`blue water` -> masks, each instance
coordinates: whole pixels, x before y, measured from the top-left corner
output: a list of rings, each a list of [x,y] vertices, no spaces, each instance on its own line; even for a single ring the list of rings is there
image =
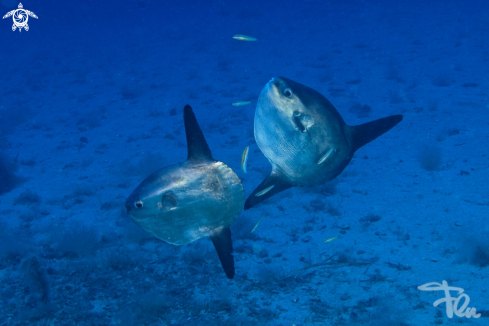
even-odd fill
[[[28,18],[29,30],[12,31],[12,16],[0,21],[0,309],[0,325],[414,325],[461,324],[487,325],[489,314],[489,237],[488,142],[489,6],[485,1],[243,1],[172,1],[136,0],[132,1],[26,1],[21,4],[39,18]],[[168,245],[140,229],[126,213],[123,203],[136,186],[153,171],[185,160],[187,153],[183,117],[183,105],[191,104],[214,157],[228,164],[241,177],[247,197],[268,174],[271,166],[254,142],[253,123],[256,101],[262,88],[273,76],[283,76],[317,90],[330,100],[350,126],[395,114],[404,114],[404,120],[390,131],[359,150],[346,170],[333,181],[320,187],[290,189],[241,214],[232,226],[236,272],[234,280],[226,279],[211,242],[204,238],[183,247]],[[446,296],[440,291],[420,291],[421,284],[445,281],[451,286],[464,289],[481,318],[449,317],[445,302],[434,308],[433,302]],[[250,145],[247,175],[240,168],[241,153]],[[2,15],[17,8],[18,2],[1,0]],[[232,39],[235,33],[258,38],[254,43]],[[248,106],[231,106],[233,101],[252,101]],[[261,216],[265,216],[254,232],[250,232]]]

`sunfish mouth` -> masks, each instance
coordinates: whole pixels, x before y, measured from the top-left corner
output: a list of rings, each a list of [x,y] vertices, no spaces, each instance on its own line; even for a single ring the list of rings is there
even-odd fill
[[[294,111],[293,115],[293,119],[296,126],[301,132],[305,132],[306,130],[305,126],[302,123],[300,119],[301,113],[297,111]]]

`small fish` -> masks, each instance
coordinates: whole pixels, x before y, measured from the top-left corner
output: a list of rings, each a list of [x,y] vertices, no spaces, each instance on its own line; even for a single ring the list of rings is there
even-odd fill
[[[272,185],[259,192],[254,195],[258,197],[263,195],[267,193],[273,188],[274,188],[274,185]]]
[[[261,222],[264,216],[264,214],[261,215],[261,216],[254,226],[251,231],[251,233],[255,231],[258,226]]]
[[[331,242],[339,238],[338,237],[336,234],[336,236],[332,236],[325,239],[324,242],[326,243]]]
[[[335,149],[334,148],[330,148],[323,157],[321,157],[317,164],[321,164],[329,158]]]
[[[236,101],[232,103],[232,105],[237,107],[242,106],[248,105],[252,102],[250,101]]]
[[[249,150],[249,146],[246,146],[246,147],[243,152],[241,160],[241,169],[245,172],[243,173],[247,173],[247,163]]]
[[[257,41],[257,39],[253,37],[248,36],[239,34],[235,35],[232,37],[237,40],[246,41]]]

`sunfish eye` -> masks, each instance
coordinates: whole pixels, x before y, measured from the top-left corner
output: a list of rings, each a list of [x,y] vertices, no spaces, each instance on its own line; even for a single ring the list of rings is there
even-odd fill
[[[284,96],[289,97],[287,98],[291,98],[293,94],[292,90],[290,88],[286,88],[284,91]]]
[[[176,207],[178,203],[178,201],[176,195],[172,192],[167,192],[167,193],[163,195],[161,201],[160,205],[158,205],[160,208],[161,209],[169,210]]]
[[[143,203],[142,201],[138,201],[134,203],[134,206],[137,208],[141,208],[143,207]]]

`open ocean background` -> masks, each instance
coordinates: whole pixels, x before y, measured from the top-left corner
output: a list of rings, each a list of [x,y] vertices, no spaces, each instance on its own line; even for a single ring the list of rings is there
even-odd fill
[[[28,19],[29,31],[12,31],[12,17],[0,20],[0,325],[371,325],[390,326],[423,325],[489,325],[489,158],[489,4],[485,1],[377,1],[277,0],[255,1],[190,0],[70,1],[32,0],[21,4],[39,17]],[[340,177],[320,187],[290,189],[241,214],[232,227],[237,275],[233,281],[225,277],[211,242],[206,238],[182,247],[168,245],[140,229],[125,212],[124,200],[145,177],[157,169],[186,160],[187,151],[183,121],[183,105],[191,104],[215,159],[226,162],[242,179],[246,197],[268,174],[271,166],[254,142],[253,122],[257,96],[273,76],[284,76],[319,91],[330,100],[350,126],[395,114],[404,114],[403,122],[359,151]],[[465,290],[481,318],[448,317],[444,304],[432,306],[444,293],[419,291],[418,285],[442,281]],[[17,1],[0,0],[1,16],[18,7]],[[250,144],[247,175],[240,168],[241,153]],[[231,37],[238,33],[258,38],[257,42],[242,42]],[[233,101],[251,101],[251,105],[235,107]],[[264,218],[254,232],[250,232],[262,214]]]

